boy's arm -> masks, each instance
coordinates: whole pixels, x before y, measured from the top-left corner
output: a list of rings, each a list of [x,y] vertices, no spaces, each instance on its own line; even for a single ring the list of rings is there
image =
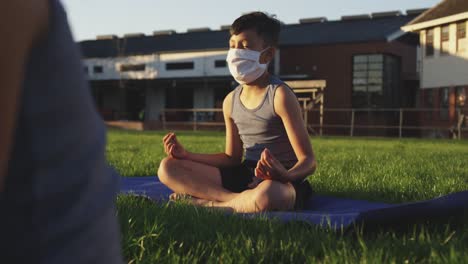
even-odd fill
[[[223,113],[225,122],[226,132],[226,145],[224,153],[210,154],[190,153],[189,151],[187,154],[187,159],[197,162],[202,163],[216,167],[225,167],[234,166],[241,163],[242,158],[243,154],[243,148],[241,140],[238,132],[237,127],[231,118],[232,100],[232,96],[233,92],[232,92],[225,97],[223,104]]]
[[[0,35],[5,37],[0,42],[0,116],[0,192],[4,190],[4,185],[8,167],[16,123],[16,113],[19,106],[18,98],[20,97],[21,88],[24,72],[24,65],[28,54],[33,42],[43,31],[46,27],[47,21],[47,1],[20,1],[0,1]]]
[[[274,105],[276,114],[281,117],[289,139],[298,161],[287,173],[285,177],[287,181],[296,181],[304,179],[315,171],[317,165],[306,127],[305,127],[300,108],[297,98],[291,89],[285,86],[281,86],[277,88],[274,100]]]

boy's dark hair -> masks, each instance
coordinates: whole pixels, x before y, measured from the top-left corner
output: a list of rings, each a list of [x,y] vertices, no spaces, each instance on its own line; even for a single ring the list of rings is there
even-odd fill
[[[230,28],[230,35],[236,35],[246,30],[252,29],[256,31],[259,36],[264,40],[267,45],[272,46],[277,46],[278,42],[281,25],[280,21],[275,18],[274,16],[270,16],[262,12],[253,12],[241,16],[234,21]]]

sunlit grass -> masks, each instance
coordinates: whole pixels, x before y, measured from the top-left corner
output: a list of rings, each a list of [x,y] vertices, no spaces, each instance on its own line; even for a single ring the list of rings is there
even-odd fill
[[[383,229],[366,232],[358,229],[349,233],[333,232],[302,223],[285,224],[265,219],[248,220],[182,204],[155,204],[139,198],[122,196],[118,200],[119,217],[121,221],[125,259],[133,263],[289,263],[353,263],[357,262],[370,263],[390,262],[399,263],[409,262],[468,263],[468,217],[464,217],[458,224],[429,224],[407,227],[402,230]],[[394,203],[428,199],[453,192],[468,190],[468,141],[403,139],[329,138],[311,138],[318,162],[318,170],[309,179],[317,193],[336,196]],[[124,176],[155,175],[159,163],[164,156],[161,142],[164,132],[138,132],[110,131],[108,138],[109,142],[107,152],[109,162]],[[191,151],[207,153],[224,151],[224,134],[217,132],[178,132],[179,140]]]

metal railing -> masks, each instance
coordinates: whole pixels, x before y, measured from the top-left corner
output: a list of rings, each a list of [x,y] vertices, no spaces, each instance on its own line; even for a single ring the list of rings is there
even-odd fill
[[[426,108],[382,108],[378,109],[374,108],[325,108],[323,113],[332,112],[347,112],[351,115],[349,124],[325,124],[321,125],[315,124],[307,124],[311,127],[328,128],[349,128],[349,136],[354,136],[356,129],[391,129],[398,130],[398,136],[399,138],[403,137],[403,130],[417,130],[421,131],[428,130],[448,130],[446,131],[453,130],[456,134],[456,138],[461,139],[462,137],[462,132],[468,131],[468,128],[463,127],[463,123],[468,123],[468,117],[462,113],[461,109],[456,109],[456,113],[457,119],[455,124],[445,125],[449,123],[449,108],[443,108],[436,109]],[[368,124],[364,125],[360,124],[356,124],[356,113],[367,113],[392,112],[398,114],[398,123],[394,125],[388,125]],[[431,114],[435,112],[441,113],[446,112],[444,120],[433,123],[447,123],[443,125],[404,125],[405,117],[405,113],[429,113]],[[318,109],[311,109],[310,112],[318,112]],[[415,119],[420,119],[422,117],[418,114]]]
[[[161,118],[163,129],[166,130],[168,125],[191,125],[194,131],[198,130],[198,126],[224,126],[224,122],[220,122],[210,121],[199,120],[199,113],[210,113],[221,112],[222,114],[222,109],[218,108],[195,108],[191,109],[163,109],[161,112]],[[176,113],[178,112],[192,113],[192,121],[167,121],[166,113]]]
[[[323,111],[325,120],[329,119],[327,113],[347,113],[350,115],[348,123],[328,123],[318,120],[317,123],[311,122],[308,119],[313,117],[314,112],[317,112],[317,119],[319,119],[319,113],[320,109],[314,109],[308,110],[309,115],[303,115],[304,121],[308,128],[312,130],[315,128],[320,128],[320,135],[322,135],[322,129],[329,128],[349,129],[349,136],[356,136],[356,129],[372,129],[397,130],[399,138],[403,137],[403,132],[407,130],[417,130],[422,131],[426,130],[441,131],[453,131],[456,138],[461,139],[463,132],[468,131],[464,123],[468,124],[468,117],[462,113],[461,109],[456,109],[456,122],[448,125],[448,117],[449,109],[409,108],[383,108],[379,109],[371,108],[324,108]],[[171,125],[178,125],[191,126],[194,131],[198,130],[200,126],[224,126],[224,122],[210,121],[211,118],[200,118],[200,113],[211,113],[222,112],[222,109],[216,108],[195,108],[193,109],[163,109],[161,113],[162,126],[165,131]],[[443,110],[447,116],[445,121],[438,121],[444,125],[429,125],[405,124],[405,117],[407,113],[416,113],[416,117],[413,116],[413,119],[420,120],[422,113],[432,113],[437,112],[442,113]],[[393,118],[397,123],[390,125],[374,124],[368,120],[364,122],[357,122],[357,116],[361,113],[381,113],[384,112],[394,113],[397,118]],[[191,117],[189,121],[167,121],[167,113],[178,113],[192,113]]]

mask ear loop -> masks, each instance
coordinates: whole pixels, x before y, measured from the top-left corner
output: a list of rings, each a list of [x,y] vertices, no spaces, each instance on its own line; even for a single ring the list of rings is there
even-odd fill
[[[269,46],[264,49],[260,51],[260,52],[259,61],[260,59],[260,58],[263,53],[264,52],[272,47],[270,46]],[[268,65],[271,61],[268,62],[264,64],[267,64]],[[260,63],[260,60],[258,63],[261,64],[263,63]]]

